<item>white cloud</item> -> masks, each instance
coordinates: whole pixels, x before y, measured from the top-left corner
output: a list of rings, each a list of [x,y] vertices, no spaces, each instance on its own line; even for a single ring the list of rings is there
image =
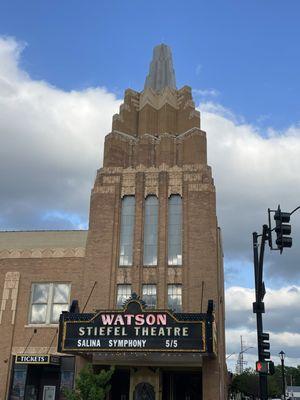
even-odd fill
[[[252,232],[256,230],[260,232],[263,224],[267,222],[267,208],[276,208],[280,202],[283,210],[289,211],[300,204],[300,133],[300,129],[296,124],[283,132],[278,132],[270,128],[263,134],[254,126],[246,124],[229,110],[220,105],[212,103],[201,104],[202,116],[202,128],[207,131],[208,145],[208,159],[213,168],[217,192],[217,199],[219,222],[223,230],[225,254],[227,261],[231,258],[252,260]],[[298,265],[300,244],[300,217],[295,214],[292,219],[293,235],[295,245],[280,256],[278,252],[270,254],[267,248],[265,260],[269,263],[268,272],[274,278],[278,276],[285,278],[292,282],[295,277],[300,278],[300,269]]]
[[[193,94],[194,96],[205,97],[216,97],[220,94],[218,90],[214,89],[193,89]]]
[[[59,226],[64,223],[61,215],[78,213],[80,221],[86,221],[90,189],[96,169],[100,166],[103,152],[103,138],[110,131],[112,116],[118,109],[120,102],[104,88],[89,88],[85,90],[67,92],[59,89],[43,81],[32,80],[18,65],[21,52],[24,47],[11,38],[0,38],[0,100],[1,170],[0,175],[2,195],[0,199],[2,227],[19,228],[38,228],[42,226],[52,226],[50,216],[53,210],[53,223],[60,221]],[[74,225],[67,216],[65,220],[69,226],[81,226],[81,222]],[[61,214],[60,218],[54,218],[57,208]],[[48,218],[43,218],[43,213],[48,213]]]
[[[296,365],[300,358],[300,335],[299,331],[300,323],[300,286],[289,286],[276,289],[269,289],[264,299],[265,303],[266,312],[263,316],[264,327],[264,331],[270,333],[271,355],[276,358],[280,350],[284,349],[289,359],[290,365]],[[227,354],[236,353],[237,355],[240,350],[240,336],[243,336],[244,348],[250,347],[248,359],[252,353],[255,360],[257,350],[256,325],[256,317],[252,311],[252,306],[255,296],[254,290],[252,289],[234,286],[227,289],[225,294],[226,304],[227,327],[226,332]]]

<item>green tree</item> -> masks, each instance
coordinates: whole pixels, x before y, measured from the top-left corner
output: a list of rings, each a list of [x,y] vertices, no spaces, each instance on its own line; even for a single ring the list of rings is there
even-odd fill
[[[259,381],[258,374],[252,368],[248,368],[241,374],[234,375],[231,386],[231,393],[241,393],[246,396],[254,398],[258,396],[259,390]],[[271,376],[268,376],[268,393],[270,397],[280,397],[282,393],[282,381],[281,366],[278,364],[275,368],[275,374]],[[290,385],[291,381],[296,386],[300,386],[300,366],[295,367],[291,367],[285,366],[285,375],[287,384]]]
[[[98,374],[93,371],[92,365],[88,364],[86,367],[81,370],[76,381],[75,390],[66,390],[64,394],[67,400],[105,400],[107,394],[110,390],[111,387],[109,383],[114,372],[114,367],[112,367],[108,370],[101,370]]]
[[[242,374],[240,374],[234,375],[231,386],[231,392],[234,393],[242,393],[243,395],[255,398],[258,396],[259,391],[259,387],[258,376],[256,372],[250,368],[246,368]]]
[[[275,365],[275,374],[271,376],[268,377],[269,387],[269,393],[273,396],[275,396],[280,397],[282,393],[282,376],[281,365],[277,365],[276,367]],[[285,374],[286,384],[291,386],[291,382],[294,386],[299,386],[300,384],[300,366],[294,367],[285,366]]]

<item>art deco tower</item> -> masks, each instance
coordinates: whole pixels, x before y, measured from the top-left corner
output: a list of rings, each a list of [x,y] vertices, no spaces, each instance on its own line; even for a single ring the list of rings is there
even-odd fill
[[[126,90],[124,101],[118,114],[114,115],[111,132],[106,136],[103,167],[98,170],[91,196],[89,229],[87,242],[84,273],[84,294],[89,293],[95,282],[96,286],[88,306],[89,310],[117,308],[133,292],[144,298],[148,305],[159,308],[187,312],[206,312],[208,299],[214,300],[217,331],[217,354],[215,358],[203,357],[198,366],[202,373],[203,400],[225,399],[224,388],[225,373],[224,348],[224,303],[222,251],[219,228],[217,224],[215,190],[211,169],[207,164],[206,133],[200,128],[200,113],[195,108],[190,87],[185,86],[177,90],[170,48],[163,44],[155,47],[149,73],[143,91]],[[119,363],[149,367],[149,361],[125,359]],[[109,363],[109,356],[95,354],[94,361],[100,364]],[[159,386],[161,370],[156,370],[148,376]],[[139,371],[134,371],[130,384],[139,379]],[[191,362],[185,361],[185,369],[194,365],[191,357]],[[160,360],[155,366],[163,366]],[[176,360],[171,364],[176,368]]]

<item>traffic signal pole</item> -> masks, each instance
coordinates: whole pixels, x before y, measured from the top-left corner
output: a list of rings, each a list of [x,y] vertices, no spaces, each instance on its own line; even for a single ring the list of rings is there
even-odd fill
[[[277,210],[268,209],[268,213],[269,225],[263,225],[261,235],[256,232],[253,233],[253,250],[254,264],[255,286],[255,301],[253,304],[253,311],[256,315],[257,327],[258,361],[256,364],[256,369],[259,374],[260,400],[268,400],[268,374],[275,374],[274,363],[270,359],[270,353],[269,334],[263,332],[263,325],[262,314],[265,313],[265,308],[263,300],[266,292],[263,277],[263,267],[266,241],[268,243],[271,250],[279,250],[281,254],[283,249],[292,247],[291,229],[291,225],[288,224],[291,215],[300,208],[300,206],[291,212],[282,212],[279,204]],[[272,229],[271,214],[274,214],[275,227]],[[276,240],[273,247],[272,234],[274,230],[276,234]],[[259,243],[258,238],[261,238]]]
[[[263,265],[264,257],[265,243],[268,239],[268,226],[264,224],[260,248],[260,254],[258,251],[259,244],[258,243],[258,236],[257,232],[253,232],[253,248],[254,264],[255,286],[255,302],[253,305],[253,312],[256,313],[257,329],[258,357],[258,361],[265,361],[264,353],[263,340],[263,328],[262,313],[264,313],[264,306],[263,299],[265,291],[263,280]],[[260,400],[268,400],[268,388],[267,373],[259,371]]]

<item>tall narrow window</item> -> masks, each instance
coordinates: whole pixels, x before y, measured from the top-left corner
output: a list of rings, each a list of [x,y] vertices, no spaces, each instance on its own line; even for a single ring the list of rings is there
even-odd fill
[[[150,266],[157,265],[157,257],[158,227],[158,198],[155,196],[149,196],[146,198],[145,205],[144,232],[144,243],[143,264]]]
[[[168,307],[176,312],[181,312],[182,310],[182,285],[180,284],[172,284],[168,285]]]
[[[128,266],[132,265],[133,261],[133,241],[134,231],[135,209],[135,200],[134,196],[126,196],[122,199],[121,220],[120,247],[120,251],[119,264],[121,266]]]
[[[118,308],[122,308],[124,303],[131,295],[131,285],[129,284],[121,284],[117,285],[117,296],[116,307]]]
[[[146,304],[148,308],[156,308],[157,300],[157,289],[155,284],[146,284],[142,286],[142,298],[143,300]]]
[[[171,195],[168,202],[168,265],[172,265],[176,266],[178,265],[182,265],[182,199],[180,195]]]

